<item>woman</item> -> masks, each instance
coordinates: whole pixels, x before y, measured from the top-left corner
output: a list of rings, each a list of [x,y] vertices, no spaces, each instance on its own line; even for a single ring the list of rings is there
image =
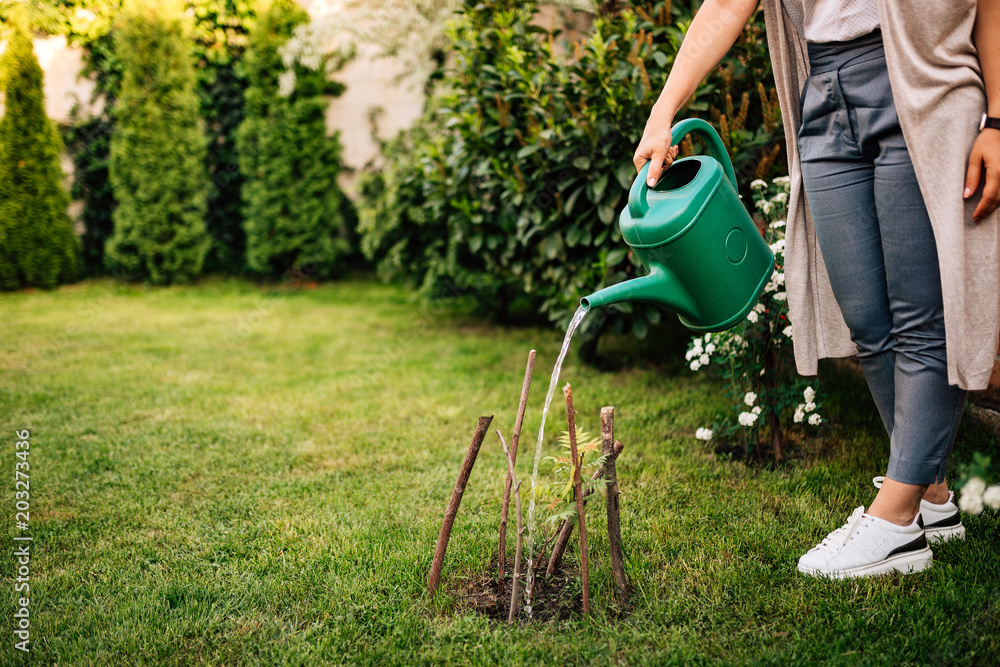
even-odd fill
[[[845,523],[799,559],[798,569],[805,574],[841,578],[923,570],[931,564],[930,542],[965,536],[945,473],[968,390],[985,389],[992,369],[1000,327],[1000,237],[996,212],[1000,198],[1000,0],[763,0],[769,47],[784,121],[791,184],[786,237],[786,279],[797,369],[804,375],[816,374],[818,358],[857,355],[890,439],[890,458],[884,481],[867,511],[860,506]],[[757,6],[759,0],[706,0],[692,23],[634,156],[637,169],[649,160],[651,185],[678,154],[671,146],[670,128],[676,113],[731,46]]]

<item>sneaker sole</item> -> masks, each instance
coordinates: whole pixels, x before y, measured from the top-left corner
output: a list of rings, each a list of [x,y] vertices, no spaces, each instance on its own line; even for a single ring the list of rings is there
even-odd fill
[[[801,573],[810,576],[837,579],[868,577],[880,576],[896,572],[907,574],[920,572],[932,566],[932,551],[928,546],[923,549],[915,552],[902,553],[879,562],[842,571],[826,571],[798,568]]]
[[[938,529],[925,529],[925,537],[929,543],[942,543],[953,539],[960,540],[965,539],[965,530],[964,525],[960,524],[956,526],[943,527]]]

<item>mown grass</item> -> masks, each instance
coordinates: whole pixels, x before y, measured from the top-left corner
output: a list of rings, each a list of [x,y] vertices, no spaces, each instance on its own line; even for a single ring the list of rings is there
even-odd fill
[[[45,664],[712,664],[995,664],[1000,657],[1000,521],[994,514],[965,519],[968,541],[935,549],[936,564],[927,574],[851,582],[816,581],[795,572],[797,557],[874,494],[869,478],[883,472],[888,445],[858,377],[826,366],[828,431],[794,449],[790,464],[774,471],[727,460],[693,439],[694,430],[725,408],[723,387],[682,369],[684,333],[669,329],[653,357],[629,356],[629,340],[609,340],[605,349],[627,363],[613,373],[585,367],[571,355],[562,376],[573,384],[580,427],[596,432],[600,406],[616,405],[617,436],[627,445],[618,467],[624,494],[622,522],[633,596],[625,611],[614,605],[602,518],[594,512],[590,532],[594,614],[568,621],[507,627],[468,610],[459,591],[486,570],[495,550],[504,458],[494,438],[487,439],[464,498],[444,569],[444,594],[429,602],[424,586],[441,517],[478,415],[494,414],[494,425],[510,433],[527,350],[540,353],[524,433],[537,432],[544,387],[561,338],[557,331],[494,327],[457,308],[419,306],[403,291],[360,280],[295,291],[220,280],[193,287],[153,289],[97,281],[45,293],[19,293],[0,297],[0,388],[7,513],[13,519],[14,429],[31,429],[32,657]],[[966,417],[953,460],[996,447],[995,434]],[[7,619],[14,604],[12,558],[2,558],[0,568]],[[0,663],[21,661],[6,621]],[[548,447],[563,424],[557,398]],[[526,477],[530,458],[523,454],[518,466]]]

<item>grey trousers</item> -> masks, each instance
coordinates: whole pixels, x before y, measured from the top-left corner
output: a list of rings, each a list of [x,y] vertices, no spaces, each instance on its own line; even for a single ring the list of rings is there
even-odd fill
[[[936,246],[929,219],[896,114],[879,31],[848,42],[808,45],[811,70],[802,94],[802,126],[797,138],[805,191],[819,243],[835,295],[857,347],[862,369],[890,440],[890,456],[886,477],[900,482],[920,485],[943,481],[966,398],[966,392],[948,383],[942,293]]]

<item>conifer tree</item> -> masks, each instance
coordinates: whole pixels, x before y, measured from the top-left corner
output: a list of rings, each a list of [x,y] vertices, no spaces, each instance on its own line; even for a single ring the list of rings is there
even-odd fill
[[[308,21],[308,16],[290,0],[276,0],[259,19],[245,57],[249,85],[245,100],[245,117],[237,135],[240,169],[245,179],[243,190],[247,266],[253,271],[274,277],[288,274],[322,278],[337,272],[348,250],[342,212],[342,194],[335,181],[342,168],[339,138],[326,135],[325,111],[328,103],[324,95],[339,94],[344,87],[326,80],[329,58],[306,46],[308,53],[287,72],[280,51],[298,26]]]
[[[177,5],[147,0],[130,0],[126,4],[124,25],[115,34],[115,51],[124,68],[121,88],[115,107],[116,124],[111,142],[109,176],[118,206],[113,215],[114,231],[106,246],[105,261],[107,268],[131,279],[145,279],[156,284],[187,282],[199,275],[210,243],[204,221],[209,181],[205,165],[206,143],[196,92],[196,75],[190,47]]]
[[[26,13],[17,8],[10,14],[7,49],[0,63],[4,83],[6,111],[0,122],[0,289],[15,289],[25,286],[51,287],[76,275],[78,244],[67,209],[70,197],[63,186],[63,173],[59,162],[63,144],[54,124],[45,114],[42,84],[43,73],[33,51]]]

